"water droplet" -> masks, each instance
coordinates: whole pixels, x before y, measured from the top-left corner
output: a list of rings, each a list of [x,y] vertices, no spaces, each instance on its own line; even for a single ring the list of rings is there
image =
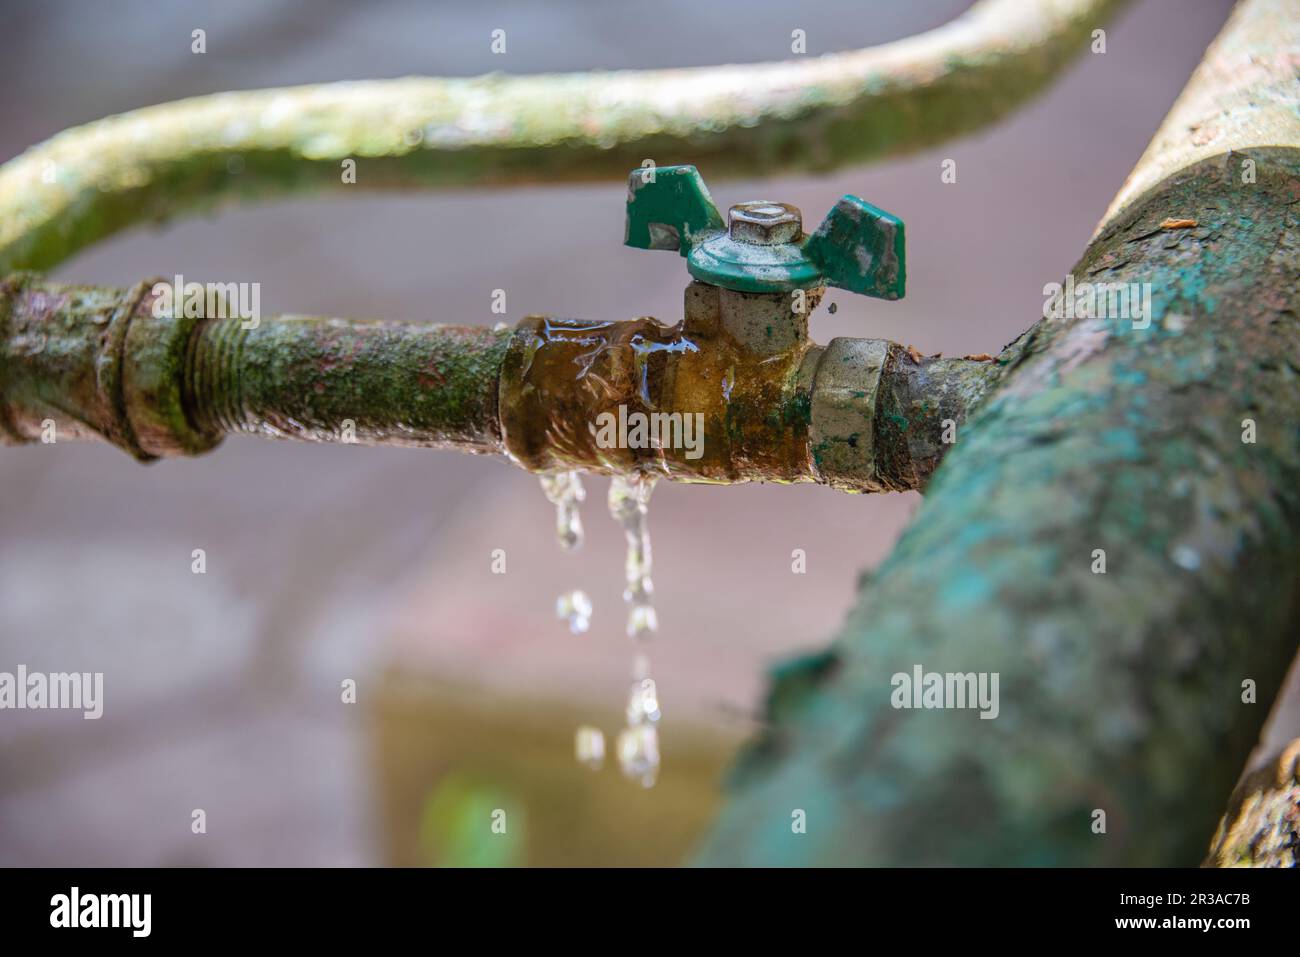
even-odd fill
[[[645,640],[657,633],[658,629],[657,613],[653,605],[643,604],[635,604],[629,610],[626,631],[629,638],[636,640]]]
[[[558,597],[556,601],[556,614],[559,619],[566,621],[570,631],[574,634],[582,634],[589,630],[593,606],[588,596],[582,590],[576,589]]]
[[[578,762],[592,770],[598,770],[602,767],[605,755],[605,743],[603,734],[600,729],[585,725],[576,729],[575,736],[575,755]]]
[[[659,754],[657,730],[653,724],[642,724],[621,730],[618,740],[618,756],[622,773],[627,777],[638,781],[645,788],[653,787],[659,770]]]
[[[656,481],[655,476],[637,473],[629,476],[615,476],[611,482],[607,503],[611,516],[623,526],[627,548],[625,564],[625,583],[624,598],[628,605],[627,633],[629,637],[639,639],[649,638],[658,630],[657,616],[652,604],[653,584],[651,577],[652,553],[647,523],[648,503]]]
[[[626,709],[628,725],[633,727],[648,723],[653,724],[659,721],[661,714],[657,693],[656,683],[653,679],[646,677],[635,682],[632,686]]]
[[[556,506],[556,525],[557,537],[562,547],[571,551],[581,546],[584,537],[578,506],[585,498],[585,492],[578,471],[569,471],[539,476],[545,496]]]

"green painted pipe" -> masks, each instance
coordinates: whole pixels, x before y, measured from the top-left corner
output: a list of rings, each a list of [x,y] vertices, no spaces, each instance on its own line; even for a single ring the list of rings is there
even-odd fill
[[[1105,282],[1151,294],[1146,318],[1042,319],[999,357],[1007,371],[968,422],[927,488],[924,502],[886,562],[861,580],[856,604],[828,651],[778,668],[769,703],[769,723],[733,775],[731,796],[698,858],[714,865],[1196,865],[1295,653],[1300,573],[1300,199],[1300,5],[1293,0],[1247,0],[1234,14],[1130,179],[1144,188],[1123,193],[1071,274],[1079,284]],[[963,707],[949,674],[983,679],[991,707]],[[942,694],[918,701],[910,687],[917,670],[942,677]]]

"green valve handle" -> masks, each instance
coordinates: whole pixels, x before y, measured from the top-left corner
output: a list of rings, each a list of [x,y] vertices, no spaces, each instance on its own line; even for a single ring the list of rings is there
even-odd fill
[[[829,286],[888,300],[902,299],[905,288],[905,228],[902,220],[852,195],[845,195],[811,235],[803,233],[800,209],[789,204],[761,201],[733,205],[725,222],[694,165],[635,169],[629,176],[625,244],[635,248],[677,250],[687,258],[688,272],[699,281],[741,292],[766,293]]]

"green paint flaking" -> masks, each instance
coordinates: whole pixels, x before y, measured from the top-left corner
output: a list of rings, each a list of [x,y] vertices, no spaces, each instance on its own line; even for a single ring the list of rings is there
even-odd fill
[[[1112,250],[1129,260],[1112,271],[1114,281],[1153,283],[1153,303],[1171,303],[1190,319],[1178,335],[1122,330],[1096,350],[1083,322],[1042,322],[1003,353],[997,386],[971,414],[893,553],[860,588],[858,602],[831,647],[838,668],[816,682],[815,702],[774,723],[766,737],[781,742],[780,753],[754,751],[743,761],[729,805],[702,849],[703,863],[781,865],[808,859],[823,865],[1195,865],[1295,651],[1293,595],[1300,592],[1300,404],[1300,339],[1295,330],[1300,269],[1300,153],[1261,147],[1204,162],[1172,177],[1107,226],[1073,272],[1085,276]],[[932,672],[998,671],[1002,679],[999,719],[895,710],[888,705],[889,676],[919,663]],[[823,797],[825,821],[798,851],[755,837],[811,792]],[[1192,209],[1214,239],[1128,243],[1179,209]],[[1103,840],[1087,826],[1092,807],[1107,807],[1113,827]],[[1240,708],[1240,675],[1258,679],[1259,706]],[[1260,425],[1256,445],[1242,444],[1240,423],[1248,406]],[[1244,157],[1256,160],[1259,182],[1243,186],[1235,174]],[[1108,574],[1092,573],[1092,550],[1107,549]]]

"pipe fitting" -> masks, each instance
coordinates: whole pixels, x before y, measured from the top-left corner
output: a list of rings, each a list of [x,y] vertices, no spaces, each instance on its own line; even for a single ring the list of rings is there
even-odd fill
[[[754,317],[788,308],[789,294],[747,294],[694,281],[686,290],[684,320],[670,327],[649,318],[611,323],[530,316],[519,324],[502,364],[498,401],[504,450],[515,463],[531,471],[653,472],[678,481],[720,483],[755,481],[816,482],[853,493],[921,489],[946,451],[945,435],[955,430],[989,387],[1001,368],[991,360],[923,358],[897,343],[878,339],[836,338],[823,348],[800,334],[778,338]]]
[[[220,441],[220,433],[192,427],[183,407],[181,384],[187,344],[198,320],[154,316],[152,290],[157,281],[149,279],[127,290],[45,285],[29,274],[20,274],[6,281],[0,294],[0,425],[7,441],[16,443],[97,437],[106,440],[144,462],[171,455],[191,455],[210,449]]]

